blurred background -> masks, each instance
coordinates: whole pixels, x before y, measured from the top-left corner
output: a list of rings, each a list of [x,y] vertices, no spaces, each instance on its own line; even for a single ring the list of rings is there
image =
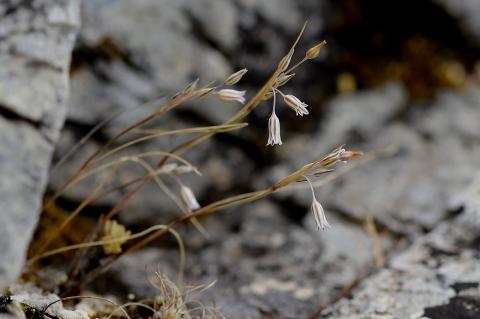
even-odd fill
[[[195,284],[218,281],[202,298],[221,307],[227,318],[305,318],[344,295],[363,278],[388,264],[391,256],[411,245],[418,238],[461,213],[463,205],[458,199],[473,181],[480,165],[480,1],[430,0],[407,1],[313,0],[88,0],[81,3],[81,27],[72,57],[69,107],[66,125],[56,149],[56,161],[93,127],[119,110],[130,109],[93,136],[84,149],[53,173],[48,188],[53,193],[88,155],[121,128],[151,112],[153,108],[137,106],[158,96],[173,94],[198,77],[202,84],[221,80],[241,67],[249,70],[236,88],[247,90],[247,97],[252,97],[270,75],[295,38],[303,23],[309,21],[292,62],[300,60],[307,49],[322,40],[329,42],[318,58],[303,65],[282,91],[293,94],[309,105],[310,115],[300,118],[282,104],[276,109],[282,125],[283,146],[267,147],[267,123],[271,110],[271,101],[262,104],[247,119],[249,126],[241,131],[217,135],[185,156],[203,172],[203,177],[187,176],[183,181],[193,189],[202,205],[230,195],[261,189],[341,144],[371,154],[392,147],[394,151],[364,163],[352,161],[353,169],[316,189],[332,228],[319,233],[309,212],[311,195],[307,189],[288,190],[256,203],[217,214],[202,221],[209,234],[206,238],[190,225],[180,230],[187,244],[186,280]],[[124,297],[132,291],[139,299],[156,291],[145,279],[145,265],[149,265],[150,273],[158,266],[167,273],[174,274],[178,267],[176,243],[161,241],[124,258],[89,289]],[[152,183],[131,200],[120,216],[120,221],[134,232],[170,220],[179,214],[175,206]],[[150,125],[167,129],[221,124],[242,107],[237,103],[226,103],[213,98],[201,102],[184,105]],[[90,192],[93,184],[86,183],[70,189],[58,200],[59,210],[72,211]],[[86,229],[101,214],[106,212],[123,194],[119,192],[87,208],[81,220]],[[153,141],[131,149],[134,154],[149,149],[168,150],[185,138]],[[114,178],[113,184],[128,180],[141,171],[135,166],[127,166]],[[62,238],[66,243],[75,242],[82,233],[79,229]],[[42,220],[55,219],[58,212],[46,212]]]

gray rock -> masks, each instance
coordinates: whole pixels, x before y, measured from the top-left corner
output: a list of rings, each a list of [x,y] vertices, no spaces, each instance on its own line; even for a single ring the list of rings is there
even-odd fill
[[[0,175],[0,200],[3,212],[0,216],[0,243],[2,255],[0,262],[0,292],[15,279],[22,269],[27,247],[37,222],[42,197],[46,184],[48,170],[52,153],[66,114],[66,101],[68,94],[68,71],[71,51],[78,23],[79,3],[75,0],[52,1],[48,0],[38,0],[29,2],[15,1],[0,4],[0,97],[0,144],[2,148],[0,155]]]
[[[444,7],[451,15],[459,20],[464,28],[473,36],[475,37],[477,41],[480,41],[480,23],[477,18],[480,13],[480,2],[477,0],[466,0],[462,1],[446,0],[435,0],[435,2]]]
[[[362,91],[349,95],[340,95],[332,99],[328,104],[329,114],[317,135],[318,138],[312,140],[317,141],[313,148],[316,150],[320,147],[326,151],[336,147],[348,140],[353,135],[358,135],[362,139],[368,140],[379,134],[386,124],[393,120],[398,113],[405,108],[407,101],[407,93],[402,85],[398,83],[393,83],[377,89]]]
[[[235,6],[235,4],[230,1],[202,0],[198,1],[190,1],[187,8],[198,23],[202,30],[208,38],[214,41],[217,45],[226,50],[231,51],[238,42],[239,39],[237,30],[238,20],[238,11]]]
[[[479,252],[478,239],[478,233],[480,229],[478,203],[479,178],[477,177],[466,197],[457,203],[471,207],[457,218],[443,222],[430,233],[415,240],[412,246],[392,259],[388,267],[370,278],[367,278],[353,294],[353,298],[342,300],[322,312],[321,318],[450,318],[453,314],[462,318],[474,318],[480,315],[478,304],[480,303],[480,272],[477,265]],[[477,190],[476,194],[472,196],[471,190]]]

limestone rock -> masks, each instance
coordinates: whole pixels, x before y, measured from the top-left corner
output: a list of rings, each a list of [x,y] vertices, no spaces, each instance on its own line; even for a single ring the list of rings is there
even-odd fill
[[[433,319],[457,317],[462,318],[477,318],[480,314],[480,272],[477,266],[479,249],[478,240],[478,232],[480,228],[478,207],[467,210],[455,219],[442,222],[430,233],[415,240],[412,246],[392,259],[388,267],[370,278],[365,279],[361,286],[353,294],[353,298],[342,300],[322,312],[321,318],[429,318]],[[468,205],[470,200],[464,199],[462,205]],[[472,187],[478,189],[478,178]],[[478,192],[475,196],[475,201],[478,202]]]
[[[0,155],[0,175],[0,201],[2,205],[2,212],[0,216],[0,249],[2,256],[0,263],[0,292],[17,277],[22,268],[28,244],[37,222],[43,193],[45,188],[52,153],[66,114],[66,101],[68,97],[68,75],[70,55],[79,21],[79,4],[77,0],[37,0],[35,1],[7,1],[0,4],[0,98],[0,144],[2,148]]]

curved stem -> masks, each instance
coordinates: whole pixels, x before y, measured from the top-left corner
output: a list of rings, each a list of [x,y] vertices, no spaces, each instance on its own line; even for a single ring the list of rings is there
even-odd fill
[[[310,180],[306,175],[301,175],[305,178],[309,185],[312,193],[312,196],[314,200],[316,199],[314,191],[314,188]]]

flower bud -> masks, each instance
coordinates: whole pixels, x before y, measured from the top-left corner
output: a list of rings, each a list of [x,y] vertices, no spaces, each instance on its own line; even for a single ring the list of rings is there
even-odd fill
[[[324,39],[323,41],[314,46],[308,50],[307,50],[306,54],[306,58],[310,59],[314,59],[315,58],[319,55],[321,50],[327,43]]]
[[[288,53],[288,54],[283,57],[278,66],[278,68],[281,72],[285,71],[288,67],[290,63],[292,57],[294,53],[293,47]]]
[[[243,69],[238,71],[230,75],[224,82],[225,85],[233,85],[240,81],[240,80],[243,76],[248,70],[245,68]]]

